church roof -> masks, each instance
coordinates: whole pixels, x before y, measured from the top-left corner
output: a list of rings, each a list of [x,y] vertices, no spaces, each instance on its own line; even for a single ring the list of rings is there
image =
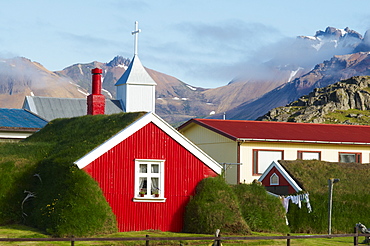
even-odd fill
[[[49,121],[58,118],[68,118],[82,116],[87,114],[87,98],[58,98],[46,97],[30,96],[26,96],[23,106],[23,108],[27,109],[31,111]],[[113,114],[123,112],[122,106],[119,100],[114,100],[106,99],[105,110],[105,114]]]
[[[115,85],[117,86],[125,84],[149,85],[156,85],[156,83],[150,76],[142,64],[138,56],[134,54],[134,56],[126,71],[125,72]]]
[[[41,128],[45,126],[48,122],[40,117],[26,110],[22,109],[16,109],[0,108],[0,128],[23,128],[21,129],[30,128]]]

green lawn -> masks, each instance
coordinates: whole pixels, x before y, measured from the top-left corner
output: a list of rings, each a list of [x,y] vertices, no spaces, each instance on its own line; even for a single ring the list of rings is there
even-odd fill
[[[35,229],[19,225],[14,225],[12,226],[0,226],[0,238],[47,238],[48,236]],[[149,235],[151,237],[209,237],[213,235],[178,233],[154,231],[142,231],[140,232],[126,232],[111,234],[112,235],[96,236],[97,237],[145,237],[145,235]],[[353,245],[353,237],[343,238],[334,238],[328,239],[329,238],[318,239],[291,239],[291,245],[319,246],[326,245],[340,246],[341,245]],[[249,241],[224,241],[223,245],[233,246],[234,245],[286,245],[286,240],[251,240]],[[151,241],[149,245],[210,245],[213,241],[205,241],[197,240],[195,241]],[[75,245],[145,245],[145,241],[137,241],[135,242],[131,241],[119,242],[111,241],[109,242],[75,242]],[[71,245],[71,242],[1,242],[0,245],[29,245],[33,246],[44,245]],[[272,236],[282,236],[281,234],[261,233],[254,233],[249,237]],[[361,237],[359,241],[360,242],[364,239]],[[290,234],[294,236],[299,234]],[[223,235],[226,237],[232,235]],[[237,236],[243,236],[242,234]]]

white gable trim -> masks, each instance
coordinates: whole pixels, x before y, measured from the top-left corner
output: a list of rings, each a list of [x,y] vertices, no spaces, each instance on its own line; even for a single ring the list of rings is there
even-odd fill
[[[156,114],[155,113],[149,112],[142,117],[125,128],[112,137],[102,144],[94,149],[84,156],[78,160],[74,162],[77,166],[81,169],[85,167],[108,151],[133,134],[142,128],[149,123],[152,122],[177,142],[190,152],[214,171],[218,174],[221,174],[222,166],[219,164],[204,152],[189,140]]]
[[[32,96],[26,96],[24,104],[24,107],[27,107],[25,108],[35,114],[38,114],[37,109],[35,105],[35,103]]]
[[[292,178],[281,165],[277,162],[273,161],[260,177],[258,180],[258,181],[262,182],[262,181],[272,169],[274,166],[279,171],[288,182],[295,190],[297,192],[303,191],[302,190],[302,189]]]

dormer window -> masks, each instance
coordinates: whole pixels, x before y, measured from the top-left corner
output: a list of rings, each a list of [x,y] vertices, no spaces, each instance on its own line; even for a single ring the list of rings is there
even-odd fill
[[[279,185],[279,176],[275,173],[273,173],[270,178],[270,185]]]

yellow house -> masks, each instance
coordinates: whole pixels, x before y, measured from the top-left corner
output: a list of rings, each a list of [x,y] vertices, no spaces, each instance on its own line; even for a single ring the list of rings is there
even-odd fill
[[[370,126],[299,123],[258,121],[232,120],[200,119],[191,119],[177,129],[184,135],[218,162],[224,165],[227,181],[232,184],[239,183],[249,183],[259,178],[271,163],[278,160],[315,159],[331,162],[360,163],[370,163]]]

